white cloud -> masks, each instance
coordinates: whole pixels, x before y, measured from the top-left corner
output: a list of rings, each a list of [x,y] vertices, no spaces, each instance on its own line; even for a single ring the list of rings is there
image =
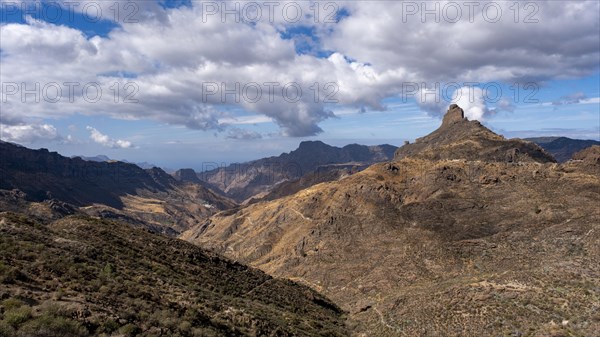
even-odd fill
[[[454,93],[452,103],[458,104],[464,111],[465,116],[470,120],[474,120],[483,121],[491,113],[487,106],[485,98],[485,92],[483,89],[476,87],[461,87]]]
[[[38,141],[49,141],[61,139],[55,127],[49,124],[34,124],[10,125],[0,124],[0,138],[5,141],[28,144]]]
[[[132,148],[133,144],[129,141],[117,139],[113,139],[94,128],[90,126],[85,127],[90,133],[90,137],[94,142],[107,147],[114,148]]]
[[[3,124],[20,124],[4,116],[17,116],[25,110],[28,118],[60,118],[74,114],[99,115],[123,119],[145,119],[202,130],[224,130],[235,118],[226,112],[230,107],[256,114],[259,121],[272,120],[281,128],[281,133],[290,136],[306,136],[321,133],[320,122],[334,117],[331,105],[323,102],[328,93],[324,85],[336,83],[335,96],[339,106],[348,106],[358,110],[385,110],[382,99],[400,94],[405,82],[472,81],[497,81],[544,80],[588,75],[599,68],[600,52],[597,48],[600,4],[596,2],[538,2],[537,24],[515,23],[509,7],[514,2],[500,2],[505,16],[497,23],[486,22],[481,14],[482,2],[472,23],[464,19],[457,23],[422,21],[420,15],[411,16],[405,23],[402,17],[404,2],[337,2],[338,6],[346,8],[350,15],[337,24],[316,23],[308,16],[295,23],[287,22],[279,10],[272,24],[266,18],[255,24],[236,23],[233,19],[222,21],[219,14],[202,19],[202,2],[192,2],[192,6],[164,10],[153,1],[136,1],[140,9],[139,23],[117,21],[122,25],[105,37],[87,37],[79,30],[29,19],[25,24],[2,24],[2,76],[5,83],[26,83],[28,89],[40,84],[40,103],[22,102],[20,94],[10,95],[3,105]],[[234,88],[236,84],[275,82],[281,84],[298,83],[304,92],[298,102],[288,103],[279,88],[269,100],[264,87],[261,101],[251,102],[242,98],[237,103],[232,96],[203,95],[203,85],[210,82]],[[302,24],[312,25],[320,40],[319,49],[333,52],[327,59],[297,54],[293,39],[282,39],[281,32]],[[43,88],[53,82],[63,87],[60,102],[49,102]],[[97,82],[103,94],[94,103],[82,92],[83,86]],[[472,116],[482,118],[494,111],[484,106],[485,102],[473,102],[469,109]],[[432,114],[441,115],[441,108],[429,100],[420,105]],[[79,82],[74,95],[69,97],[64,82]],[[304,13],[312,13],[309,2],[299,2]],[[320,100],[314,102],[314,82],[318,83]],[[527,13],[521,3],[521,19]],[[131,78],[123,78],[119,73],[131,74]]]
[[[598,25],[600,5],[597,1],[558,1],[534,2],[527,6],[527,2],[518,2],[519,13],[515,13],[515,2],[477,1],[472,17],[466,3],[449,1],[423,2],[358,1],[346,3],[351,15],[332,28],[331,33],[322,37],[326,48],[337,51],[359,61],[372,63],[377,71],[394,70],[408,72],[419,81],[496,81],[539,80],[583,76],[598,69],[600,52],[596,46],[600,36]],[[454,24],[451,19],[450,11],[456,3],[460,6],[462,14],[461,19]],[[424,6],[432,10],[437,4],[438,23],[433,15],[425,15]],[[498,5],[502,14],[495,23],[491,16]],[[409,13],[411,4],[418,6],[414,15]],[[527,23],[527,18],[538,22]]]

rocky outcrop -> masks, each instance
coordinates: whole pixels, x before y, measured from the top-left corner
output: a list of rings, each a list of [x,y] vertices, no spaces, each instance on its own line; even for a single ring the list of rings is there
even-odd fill
[[[179,181],[190,182],[196,183],[200,183],[201,181],[198,177],[196,172],[192,169],[180,169],[174,173],[174,177]]]
[[[456,104],[451,104],[446,114],[444,115],[442,123],[442,127],[446,127],[454,124],[460,122],[464,121],[465,118],[463,109],[461,108]]]
[[[506,139],[488,129],[479,122],[467,120],[461,108],[453,104],[445,115],[442,125],[436,130],[427,136],[417,139],[415,143],[406,144],[397,150],[395,154],[395,161],[408,157],[430,160],[477,160],[497,162],[509,162],[513,163],[525,162],[551,163],[556,161],[553,157],[536,144],[519,139]]]

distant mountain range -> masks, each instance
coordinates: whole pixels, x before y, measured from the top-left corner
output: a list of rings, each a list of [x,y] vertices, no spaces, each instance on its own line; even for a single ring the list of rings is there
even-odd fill
[[[118,160],[114,160],[105,155],[99,155],[90,157],[75,155],[77,156],[71,156],[72,159],[77,157],[87,161],[101,162],[118,161]],[[143,169],[151,169],[158,166],[155,165],[147,162],[133,162],[126,160],[120,160],[122,162],[127,163],[134,164],[138,166]]]
[[[573,157],[575,153],[594,145],[600,145],[600,141],[590,140],[585,140],[573,139],[565,137],[538,137],[536,138],[527,138],[524,139],[536,143],[548,152],[553,155],[558,162],[565,162]]]
[[[391,145],[366,146],[355,144],[348,145],[341,148],[328,145],[320,141],[305,141],[300,143],[298,149],[275,157],[265,158],[245,163],[231,165],[200,173],[197,175],[201,180],[222,191],[229,197],[239,202],[266,193],[275,186],[281,183],[299,178],[306,174],[312,173],[320,167],[328,165],[341,164],[360,166],[367,166],[374,163],[390,160],[397,148]]]

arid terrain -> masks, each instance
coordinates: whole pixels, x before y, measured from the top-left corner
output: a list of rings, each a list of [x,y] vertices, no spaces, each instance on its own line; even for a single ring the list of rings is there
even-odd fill
[[[50,204],[31,203],[27,209],[45,210],[47,216],[42,219],[35,216],[2,211],[0,217],[0,337],[131,336],[347,336],[341,309],[311,289],[285,280],[272,278],[264,273],[205,251],[189,243],[159,235],[121,223],[91,218],[81,212],[66,216]]]
[[[0,336],[172,335],[191,336],[566,336],[593,336],[600,328],[600,232],[600,146],[586,147],[562,164],[536,143],[499,136],[476,121],[467,121],[461,108],[452,104],[438,130],[394,150],[394,158],[367,147],[353,146],[338,149],[322,143],[302,143],[298,150],[277,158],[295,157],[308,173],[284,179],[275,185],[251,184],[237,191],[250,198],[238,205],[192,169],[181,169],[171,176],[158,168],[144,169],[132,164],[110,161],[89,161],[0,142],[2,153],[0,203]],[[336,153],[329,163],[325,153]],[[322,155],[311,156],[311,148]]]
[[[508,140],[493,133],[477,122],[466,121],[459,107],[452,107],[439,130],[397,150],[395,161],[374,165],[366,170],[334,182],[319,184],[284,198],[254,204],[235,212],[226,211],[213,216],[201,227],[189,231],[182,237],[274,275],[304,283],[330,297],[349,313],[349,322],[354,336],[594,336],[599,329],[600,239],[600,169],[596,147],[577,155],[578,160],[560,164],[535,144],[519,140]]]

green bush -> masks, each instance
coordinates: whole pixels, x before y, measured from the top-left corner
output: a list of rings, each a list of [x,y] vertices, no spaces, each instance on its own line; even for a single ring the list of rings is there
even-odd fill
[[[111,334],[119,329],[120,326],[115,320],[109,319],[106,321],[99,327],[97,332],[102,333],[106,333]]]
[[[31,312],[31,308],[27,306],[22,306],[15,309],[8,310],[4,315],[3,322],[11,326],[16,328],[27,321],[32,317]]]
[[[0,337],[13,337],[15,334],[15,330],[9,325],[3,322],[0,322]]]
[[[119,329],[119,332],[125,335],[126,336],[131,336],[129,337],[137,336],[140,332],[141,334],[141,329],[135,325],[130,323],[124,326]]]
[[[9,298],[2,301],[2,305],[5,309],[6,310],[10,310],[19,308],[25,304],[20,300],[15,298]]]
[[[24,323],[19,330],[17,336],[38,337],[61,337],[65,336],[74,337],[83,337],[88,335],[87,330],[77,322],[63,317],[58,317],[47,315],[43,315]]]

